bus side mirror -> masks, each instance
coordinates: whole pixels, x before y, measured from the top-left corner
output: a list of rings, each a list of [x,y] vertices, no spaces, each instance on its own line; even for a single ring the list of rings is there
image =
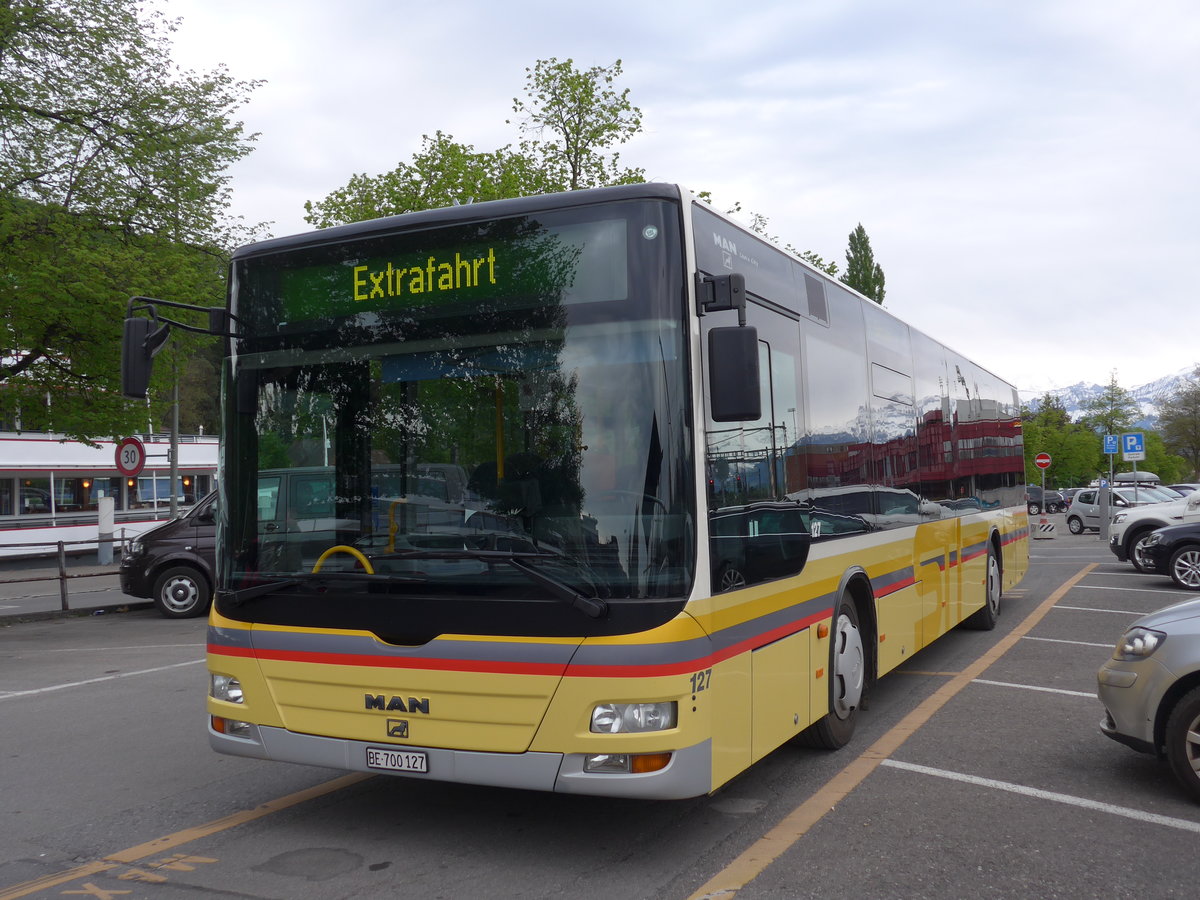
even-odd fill
[[[152,331],[156,321],[139,317],[129,317],[124,320],[121,365],[121,386],[123,395],[137,400],[146,397],[152,370],[152,359],[162,347],[169,335],[170,327],[165,324]]]
[[[761,418],[761,403],[759,373],[759,354],[756,328],[747,326],[712,327],[708,333],[708,358],[711,417],[714,422],[754,421]]]

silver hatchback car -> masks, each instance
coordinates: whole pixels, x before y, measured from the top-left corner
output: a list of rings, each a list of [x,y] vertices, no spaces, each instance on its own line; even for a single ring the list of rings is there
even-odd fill
[[[1200,801],[1200,598],[1178,603],[1137,619],[1117,642],[1112,657],[1098,671],[1098,695],[1107,712],[1100,728],[1105,735],[1136,750],[1165,758],[1179,781],[1194,798]]]

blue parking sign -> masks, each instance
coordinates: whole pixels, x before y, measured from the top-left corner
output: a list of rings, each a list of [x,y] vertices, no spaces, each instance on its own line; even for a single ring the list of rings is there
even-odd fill
[[[1112,434],[1103,435],[1103,454],[1116,454],[1118,451],[1118,445],[1119,439],[1118,435]]]
[[[1123,459],[1127,461],[1140,461],[1145,459],[1145,444],[1144,433],[1139,432],[1137,433],[1125,433],[1121,435],[1121,446]]]

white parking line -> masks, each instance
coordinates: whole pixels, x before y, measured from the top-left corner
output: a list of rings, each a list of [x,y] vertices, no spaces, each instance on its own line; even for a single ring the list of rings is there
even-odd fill
[[[1082,697],[1087,697],[1092,699],[1096,699],[1096,692],[1083,692],[1014,683],[1009,683],[984,679],[975,678],[972,683],[989,685],[1035,691]]]
[[[1175,595],[1183,597],[1190,596],[1194,596],[1193,592],[1160,588],[1134,588],[1120,587],[1108,585],[1096,585],[1089,584],[1081,586],[1085,589],[1090,590],[1105,590],[1144,593],[1161,593]]]
[[[1141,616],[1146,614],[1145,611],[1135,611],[1104,609],[1056,605],[1055,610],[1082,611],[1100,613],[1109,613],[1133,616]]]
[[[1040,641],[1102,648],[1111,649],[1113,646],[1113,642],[1105,643],[1085,642],[1060,639],[1054,639],[1042,637],[1027,636],[1023,636],[1023,640]]]
[[[187,643],[177,643],[153,645],[77,647],[43,649],[38,647],[37,654],[58,652],[65,653],[127,651],[139,651],[153,649],[164,649],[187,648],[203,650],[206,646],[204,642],[191,642]]]
[[[25,696],[38,695],[83,686],[124,678],[154,673],[182,667],[205,663],[205,658],[191,661],[152,668],[99,677],[76,682],[54,685],[26,691],[0,692],[0,701]]]
[[[1009,792],[1017,794],[1111,814],[1135,820],[1200,834],[1200,823],[1146,812],[1078,797],[970,775],[903,762],[890,758],[882,761],[881,765],[931,776]]]

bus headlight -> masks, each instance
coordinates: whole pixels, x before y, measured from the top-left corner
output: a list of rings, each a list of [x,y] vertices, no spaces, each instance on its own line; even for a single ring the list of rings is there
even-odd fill
[[[242,687],[239,680],[235,677],[212,673],[210,694],[215,699],[239,704],[244,703],[244,697]]]
[[[619,734],[660,731],[675,728],[677,721],[677,703],[673,701],[642,703],[604,703],[593,708],[591,715],[590,731],[594,733]]]

